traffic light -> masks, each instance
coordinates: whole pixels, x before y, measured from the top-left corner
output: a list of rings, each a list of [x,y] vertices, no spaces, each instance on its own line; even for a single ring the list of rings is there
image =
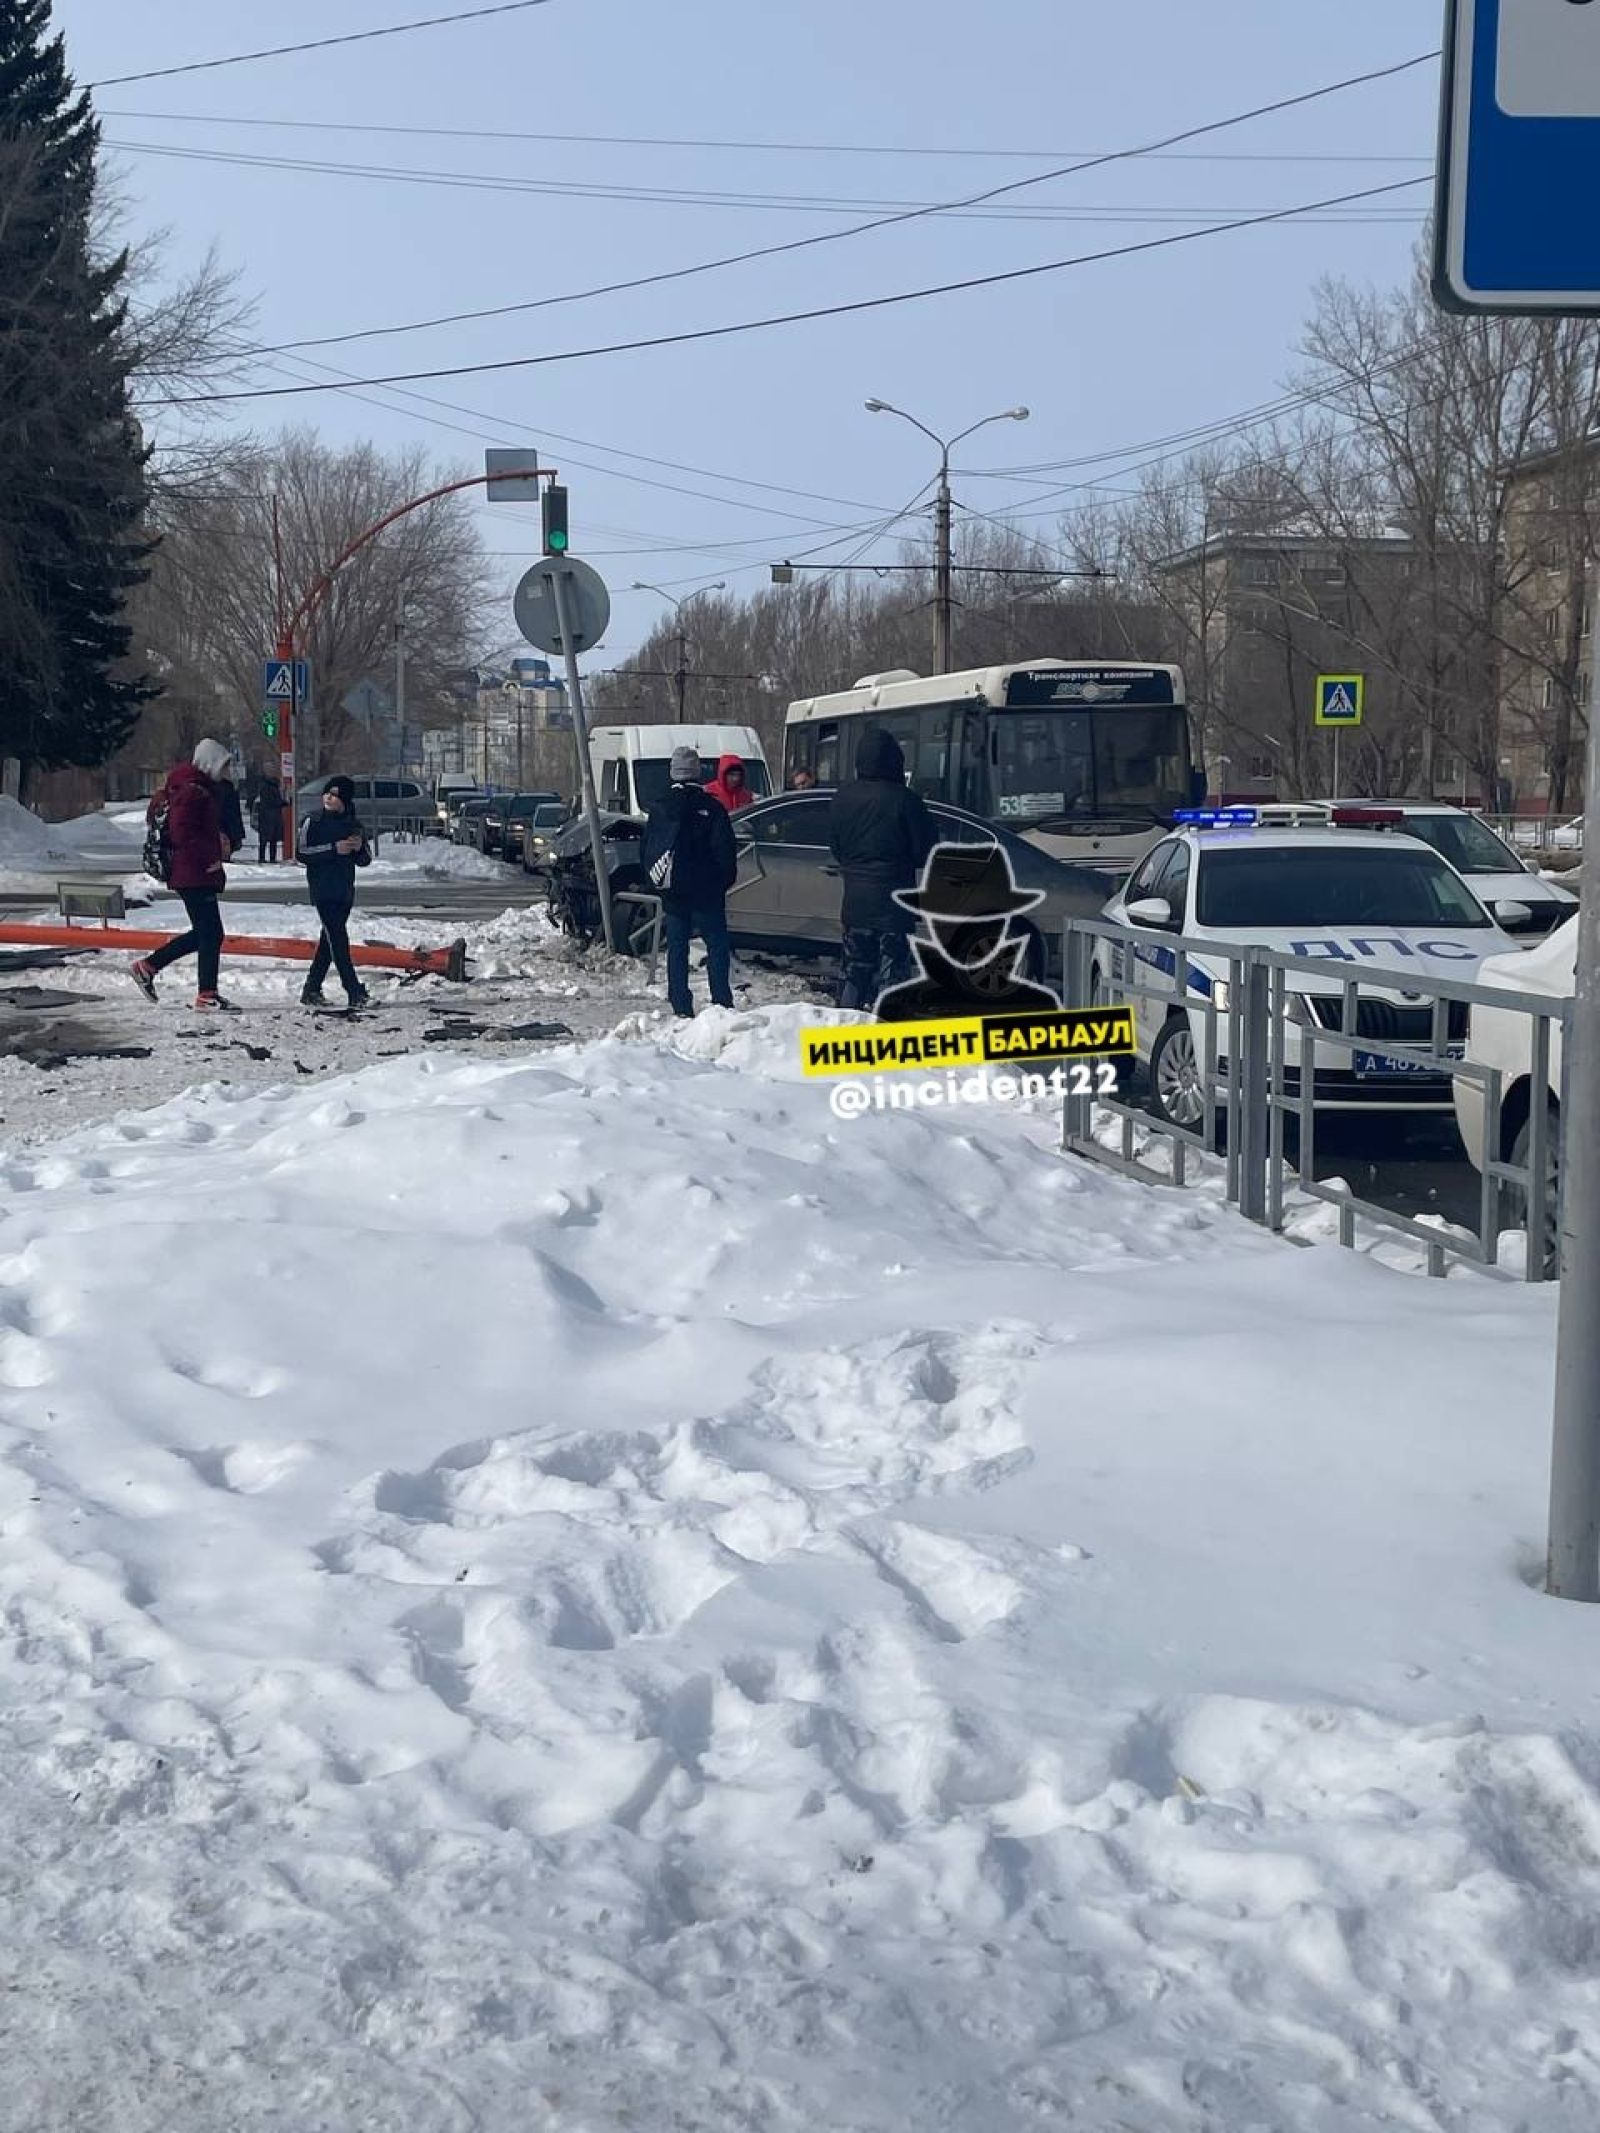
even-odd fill
[[[565,487],[551,484],[544,489],[542,502],[543,547],[546,555],[563,556],[569,551],[568,515],[568,493]]]

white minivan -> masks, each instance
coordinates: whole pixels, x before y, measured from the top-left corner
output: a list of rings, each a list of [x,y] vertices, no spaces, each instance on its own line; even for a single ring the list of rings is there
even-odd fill
[[[749,726],[705,724],[598,726],[590,730],[590,751],[600,808],[621,815],[644,816],[653,802],[664,796],[670,785],[670,759],[676,748],[694,747],[701,758],[703,781],[709,784],[716,776],[720,759],[737,755],[745,766],[746,785],[755,801],[768,797],[772,789],[768,766],[758,734]]]

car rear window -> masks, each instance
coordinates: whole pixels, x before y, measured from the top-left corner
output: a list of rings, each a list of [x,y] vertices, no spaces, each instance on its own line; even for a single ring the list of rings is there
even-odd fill
[[[1218,930],[1318,926],[1342,928],[1443,926],[1455,929],[1490,929],[1492,921],[1462,880],[1426,846],[1396,844],[1394,849],[1310,847],[1303,850],[1238,848],[1200,852],[1197,923]]]

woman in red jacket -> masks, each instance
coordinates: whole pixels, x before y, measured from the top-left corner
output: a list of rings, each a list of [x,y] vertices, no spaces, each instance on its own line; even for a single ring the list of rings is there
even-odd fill
[[[184,903],[190,930],[130,967],[134,981],[149,1000],[156,1000],[155,977],[166,967],[193,953],[197,959],[198,991],[192,1006],[199,1012],[239,1012],[217,990],[224,929],[218,901],[227,881],[223,862],[232,848],[224,830],[218,780],[231,761],[228,750],[209,738],[198,743],[191,763],[176,766],[150,805],[150,819],[164,803],[170,860],[166,879]]]

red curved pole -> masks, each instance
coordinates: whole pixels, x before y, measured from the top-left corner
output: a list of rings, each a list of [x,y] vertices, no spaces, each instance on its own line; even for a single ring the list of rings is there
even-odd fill
[[[533,467],[477,474],[453,481],[406,502],[360,534],[315,581],[286,619],[279,617],[280,632],[275,657],[292,665],[297,661],[299,637],[343,568],[372,541],[409,514],[431,503],[473,487],[499,481],[557,477],[556,470]],[[280,778],[285,788],[288,825],[284,841],[285,856],[292,860],[295,855],[294,791],[296,703],[285,708],[279,731]]]

